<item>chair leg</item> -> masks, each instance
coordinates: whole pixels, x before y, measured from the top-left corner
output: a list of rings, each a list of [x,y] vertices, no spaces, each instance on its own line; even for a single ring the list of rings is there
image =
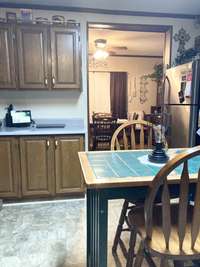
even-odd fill
[[[136,229],[131,229],[131,231],[129,243],[129,247],[127,256],[127,260],[126,267],[132,267],[133,265],[133,260],[135,256],[134,248],[135,248],[136,239],[137,233]]]
[[[150,267],[156,267],[156,266],[152,258],[149,253],[145,252],[145,258],[147,262]],[[162,267],[164,267],[163,265]]]
[[[142,265],[142,263],[144,259],[144,245],[142,241],[141,240],[140,246],[135,259],[134,266],[135,267],[141,267]]]
[[[121,233],[123,229],[123,225],[125,220],[125,218],[127,211],[129,203],[126,199],[123,204],[123,205],[120,216],[118,224],[116,231],[116,232],[113,244],[112,251],[114,253],[116,253],[117,247],[119,243],[119,238],[120,240]]]

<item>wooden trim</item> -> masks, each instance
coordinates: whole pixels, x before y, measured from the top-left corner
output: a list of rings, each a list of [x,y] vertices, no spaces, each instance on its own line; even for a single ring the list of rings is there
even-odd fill
[[[168,13],[158,12],[145,12],[139,11],[119,10],[115,10],[105,9],[95,8],[75,7],[64,6],[60,5],[61,6],[55,5],[45,5],[18,3],[0,3],[0,7],[7,8],[19,8],[36,9],[45,10],[66,11],[71,12],[88,13],[112,15],[131,16],[153,17],[166,18],[187,19],[195,19],[195,18],[198,14],[193,15],[191,14]]]
[[[130,55],[126,54],[125,55],[121,54],[111,55],[113,54],[109,55],[109,57],[128,57],[126,58],[130,57],[139,58],[137,57],[142,58],[161,58],[162,60],[163,56],[153,55],[132,55],[134,54]],[[87,55],[92,56],[92,54],[90,53]]]
[[[89,23],[88,21],[88,27],[94,29],[104,29],[120,31],[127,31],[146,32],[155,32],[164,33],[171,29],[172,27],[172,25],[165,25],[159,24],[161,25],[153,24],[137,24],[121,23],[105,22],[107,23],[101,22],[94,22],[90,21]]]
[[[161,58],[162,60],[163,56],[149,55],[127,55],[119,54],[117,55],[110,55],[110,57],[128,57],[126,58],[130,57],[137,58],[139,57],[140,58]]]

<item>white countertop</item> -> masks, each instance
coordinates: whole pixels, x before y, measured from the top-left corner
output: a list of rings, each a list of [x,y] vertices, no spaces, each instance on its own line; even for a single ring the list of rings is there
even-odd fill
[[[46,123],[55,124],[65,124],[65,128],[46,128],[26,127],[3,127],[5,126],[0,127],[0,136],[13,136],[42,135],[56,135],[77,134],[85,134],[86,130],[84,126],[84,121],[81,119],[77,118],[75,119],[35,119],[36,124],[48,124]]]

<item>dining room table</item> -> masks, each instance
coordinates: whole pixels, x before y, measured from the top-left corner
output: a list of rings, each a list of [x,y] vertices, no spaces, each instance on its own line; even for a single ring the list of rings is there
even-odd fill
[[[148,155],[152,150],[132,150],[110,151],[101,151],[79,152],[79,156],[86,189],[87,207],[87,267],[107,267],[107,249],[108,227],[108,201],[115,199],[130,199],[134,201],[137,201],[144,198],[151,187],[152,181],[155,176],[163,166],[163,164],[156,164],[148,161]],[[195,183],[197,179],[197,175],[199,167],[200,157],[191,159],[188,163],[191,183]],[[175,187],[179,183],[180,175],[182,171],[182,167],[178,167],[168,178],[170,185]],[[168,149],[167,153],[170,159],[187,149],[178,149]]]

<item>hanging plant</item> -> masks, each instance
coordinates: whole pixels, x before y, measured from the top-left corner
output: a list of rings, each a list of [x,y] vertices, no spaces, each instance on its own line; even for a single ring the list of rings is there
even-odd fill
[[[153,81],[157,83],[161,83],[162,82],[163,74],[163,64],[155,64],[154,67],[154,72],[150,74],[144,76],[147,78],[149,78]]]
[[[150,79],[155,82],[156,82],[157,86],[157,105],[158,105],[162,104],[160,102],[160,89],[162,84],[163,74],[163,64],[155,64],[153,70],[154,68],[154,72],[150,74],[149,74],[143,76],[147,79]]]

